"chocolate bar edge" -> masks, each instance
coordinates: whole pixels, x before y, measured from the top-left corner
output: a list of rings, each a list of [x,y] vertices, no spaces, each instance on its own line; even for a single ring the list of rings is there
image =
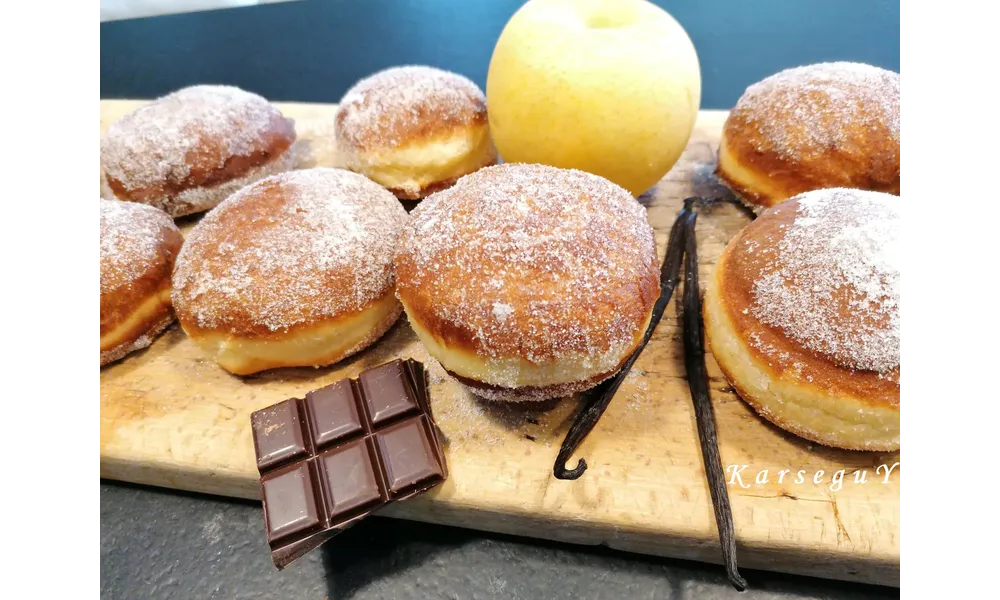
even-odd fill
[[[430,432],[433,437],[432,444],[437,451],[436,455],[442,471],[442,482],[448,478],[449,474],[445,452],[444,435],[437,423],[429,399],[429,382],[427,378],[427,370],[424,364],[409,357],[406,362],[411,374],[411,381],[418,381],[417,373],[419,373],[419,386],[417,390],[418,402],[422,403],[423,412],[427,416]]]
[[[334,537],[346,528],[334,530],[322,530],[307,537],[288,544],[271,549],[272,562],[278,570],[282,570],[287,567],[291,563],[319,547]]]

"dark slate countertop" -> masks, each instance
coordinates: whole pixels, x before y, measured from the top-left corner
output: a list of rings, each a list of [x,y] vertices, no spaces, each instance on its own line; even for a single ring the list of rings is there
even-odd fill
[[[745,593],[736,592],[727,581],[722,567],[629,554],[598,547],[561,544],[372,516],[280,572],[273,568],[264,535],[262,509],[257,503],[101,481],[101,597],[108,600],[224,599],[351,600],[399,599],[486,600],[599,600],[604,599],[703,600],[739,599],[744,600],[863,600],[899,597],[899,590],[751,571],[741,571],[752,587]]]

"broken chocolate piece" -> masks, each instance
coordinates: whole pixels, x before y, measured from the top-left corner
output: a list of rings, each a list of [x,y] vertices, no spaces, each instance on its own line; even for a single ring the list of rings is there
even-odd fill
[[[426,380],[422,365],[412,360],[396,360],[362,373],[356,380],[346,379],[308,393],[304,399],[293,398],[254,412],[251,418],[267,535],[274,564],[281,569],[383,506],[406,499],[439,485],[447,476],[447,468],[438,433],[427,402]]]

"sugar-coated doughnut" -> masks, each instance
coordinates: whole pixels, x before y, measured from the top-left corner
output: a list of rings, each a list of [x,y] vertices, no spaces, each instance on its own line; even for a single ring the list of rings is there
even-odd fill
[[[624,189],[596,175],[539,165],[505,164],[485,168],[461,179],[451,188],[431,195],[415,208],[400,240],[396,256],[397,292],[412,327],[432,357],[475,394],[490,399],[518,401],[557,398],[590,388],[613,375],[641,342],[659,292],[659,271],[654,237],[643,207]]]
[[[156,337],[175,320],[171,305],[171,275],[176,257],[182,245],[182,236],[169,215],[154,207],[133,203],[100,199],[101,292],[100,301],[101,366],[117,361],[132,352],[148,347]]]
[[[263,97],[231,86],[197,85],[179,90],[144,105],[111,125],[101,140],[102,196],[109,199],[125,200],[153,205],[175,217],[207,211],[242,187],[269,175],[289,170],[293,165],[293,144],[296,138],[293,122],[285,117]]]
[[[179,323],[188,336],[221,366],[233,374],[244,375],[278,367],[321,366],[335,363],[371,345],[393,325],[403,310],[394,295],[393,253],[397,237],[408,217],[400,202],[388,191],[359,174],[340,169],[316,168],[273,175],[238,191],[207,214],[190,232],[175,266],[173,300]]]
[[[810,65],[784,70],[749,87],[728,116],[721,137],[716,174],[734,193],[754,209],[767,208],[798,194],[816,189],[844,187],[876,191],[899,195],[900,181],[900,74],[877,67],[858,63],[837,62]]]
[[[703,311],[707,341],[721,369],[740,396],[767,420],[804,438],[820,444],[846,449],[888,451],[899,449],[900,419],[899,243],[900,227],[899,197],[883,193],[850,189],[828,189],[804,193],[765,211],[731,240],[718,262],[706,292]]]
[[[356,83],[344,96],[337,109],[335,133],[342,164],[349,169],[363,174],[385,187],[403,200],[416,200],[451,185],[460,177],[497,162],[497,154],[490,136],[485,96],[475,83],[462,75],[426,66],[401,66],[380,71]]]

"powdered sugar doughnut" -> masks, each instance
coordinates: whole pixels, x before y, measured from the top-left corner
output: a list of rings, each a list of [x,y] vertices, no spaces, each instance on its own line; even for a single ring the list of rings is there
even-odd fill
[[[654,237],[644,209],[627,191],[605,179],[579,171],[524,164],[505,164],[486,168],[459,180],[452,188],[429,196],[411,214],[411,222],[402,234],[396,256],[397,292],[412,327],[431,355],[457,379],[481,397],[504,400],[540,400],[565,396],[591,387],[613,375],[640,343],[659,293],[659,271]]]
[[[193,227],[178,258],[174,274],[174,305],[183,330],[226,370],[241,375],[284,366],[320,366],[335,363],[369,346],[386,332],[402,313],[394,294],[393,252],[398,234],[409,217],[395,196],[361,175],[338,169],[316,168],[285,173],[263,179],[230,196]]]
[[[182,242],[181,235],[170,216],[158,209],[140,204],[100,199],[101,295],[100,309],[101,331],[101,366],[114,362],[132,352],[149,346],[155,338],[173,322],[174,316],[171,307],[171,273]]]
[[[231,86],[200,85],[182,89],[153,101],[112,124],[101,140],[101,163],[107,186],[102,184],[102,195],[107,198],[139,202],[158,207],[175,217],[206,211],[242,187],[269,175],[289,170],[293,167],[292,146],[296,138],[293,124],[261,96]]]
[[[835,62],[798,67],[779,72],[749,87],[728,116],[720,143],[717,174],[737,195],[752,207],[767,208],[795,195],[815,189],[845,187],[899,194],[900,178],[900,74],[873,66],[857,63]]]
[[[848,449],[891,451],[899,448],[900,350],[899,294],[900,224],[899,198],[885,193],[848,189],[828,189],[804,193],[767,210],[734,237],[722,255],[705,294],[704,313],[706,337],[721,369],[742,398],[773,423],[813,442]]]
[[[390,190],[401,199],[415,200],[452,185],[457,178],[497,162],[497,153],[490,137],[485,96],[472,81],[458,74],[424,66],[401,66],[378,72],[360,81],[347,92],[339,105],[336,117],[336,139],[345,167],[367,176]]]

